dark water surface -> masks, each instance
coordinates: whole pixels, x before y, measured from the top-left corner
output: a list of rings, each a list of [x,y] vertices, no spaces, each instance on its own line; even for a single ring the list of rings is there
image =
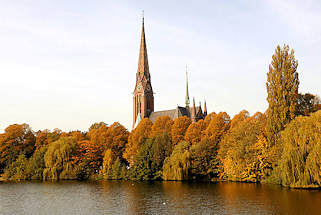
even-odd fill
[[[280,187],[276,186],[236,183],[194,183],[172,182],[157,182],[153,183],[141,182],[116,181],[96,182],[84,182],[69,181],[65,182],[33,182],[11,183],[0,183],[0,214],[119,214],[289,214],[293,215],[300,214],[321,214],[321,192],[317,191],[280,189]]]

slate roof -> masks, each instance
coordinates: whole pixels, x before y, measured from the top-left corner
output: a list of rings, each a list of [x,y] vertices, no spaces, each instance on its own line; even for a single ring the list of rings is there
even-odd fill
[[[158,117],[164,116],[168,116],[173,120],[181,116],[186,116],[190,118],[192,109],[191,107],[188,109],[185,107],[176,106],[178,107],[175,109],[160,111],[152,112],[149,117],[150,120],[154,123]],[[201,111],[202,111],[200,106],[197,106],[196,109],[196,113],[198,113]]]

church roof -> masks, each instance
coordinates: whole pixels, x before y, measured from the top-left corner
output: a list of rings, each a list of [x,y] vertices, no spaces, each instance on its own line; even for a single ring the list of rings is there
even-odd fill
[[[191,106],[189,109],[185,107],[176,106],[178,107],[175,109],[161,111],[153,112],[150,114],[149,119],[154,123],[158,117],[164,116],[168,116],[173,120],[181,116],[185,116],[190,117],[190,114],[192,110]],[[196,108],[196,113],[198,113],[201,111],[202,111],[200,106],[199,106],[197,107]]]

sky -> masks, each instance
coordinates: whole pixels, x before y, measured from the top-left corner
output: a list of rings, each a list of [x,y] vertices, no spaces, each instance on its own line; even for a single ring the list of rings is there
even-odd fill
[[[277,45],[287,44],[295,50],[295,56],[298,61],[298,70],[300,83],[299,92],[321,95],[321,1],[317,0],[294,1],[288,0],[239,0],[234,1],[206,0],[193,1],[183,0],[142,1],[76,0],[0,0],[0,133],[11,124],[28,123],[34,131],[38,130],[59,128],[65,131],[77,130],[86,131],[93,123],[102,121],[108,124],[118,121],[130,130],[132,122],[132,95],[135,85],[135,75],[137,70],[143,9],[150,71],[155,101],[155,110],[175,109],[177,105],[183,106],[185,101],[185,65],[188,65],[190,98],[194,97],[197,103],[207,101],[208,112],[226,111],[231,117],[244,109],[253,114],[258,111],[263,112],[267,109],[266,76],[271,59]]]

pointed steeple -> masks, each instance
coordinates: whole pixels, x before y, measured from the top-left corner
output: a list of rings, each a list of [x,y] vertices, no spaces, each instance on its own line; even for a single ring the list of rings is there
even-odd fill
[[[148,59],[146,43],[144,25],[144,15],[142,18],[142,25],[141,38],[140,49],[138,65],[137,75],[141,78],[143,78],[145,75],[148,80],[150,78],[149,69]]]
[[[204,100],[204,117],[208,116],[207,115],[207,109],[206,100]]]
[[[192,122],[196,122],[196,109],[195,102],[195,98],[193,98],[193,104],[191,118]]]
[[[190,103],[189,97],[188,82],[188,78],[187,65],[186,66],[186,94],[185,101],[186,107],[189,107]]]
[[[142,18],[142,25],[141,36],[139,56],[138,63],[138,67],[136,75],[136,82],[134,91],[133,102],[133,129],[136,121],[139,120],[138,115],[142,119],[150,116],[151,113],[154,112],[154,99],[153,92],[149,70],[148,58],[147,51],[145,35],[144,22],[144,15]]]

